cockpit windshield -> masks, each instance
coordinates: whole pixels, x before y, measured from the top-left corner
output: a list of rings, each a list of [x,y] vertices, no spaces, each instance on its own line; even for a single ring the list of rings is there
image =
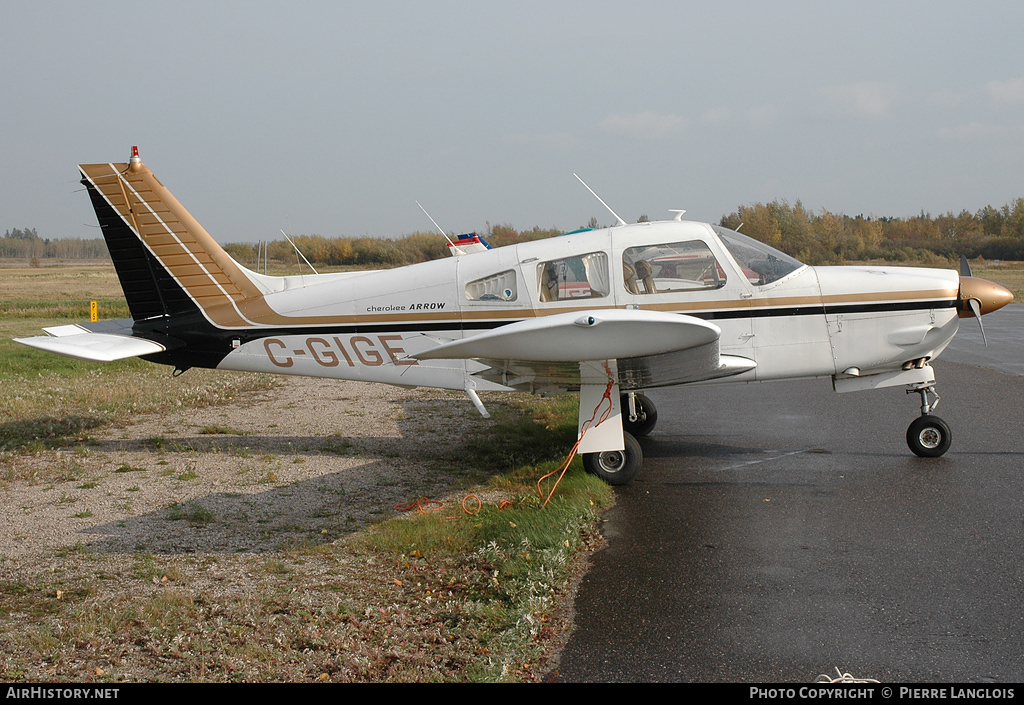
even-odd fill
[[[769,284],[804,266],[801,262],[761,242],[721,226],[711,225],[723,243],[737,262],[750,283],[758,286]]]

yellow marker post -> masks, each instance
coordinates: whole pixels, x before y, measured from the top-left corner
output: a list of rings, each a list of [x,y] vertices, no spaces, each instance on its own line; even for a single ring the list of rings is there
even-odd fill
[[[98,322],[98,308],[97,301],[90,301],[90,322]]]

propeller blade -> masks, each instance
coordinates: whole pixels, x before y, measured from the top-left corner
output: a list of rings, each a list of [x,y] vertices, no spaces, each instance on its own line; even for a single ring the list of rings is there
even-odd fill
[[[960,276],[972,277],[970,265],[968,260],[965,255],[961,254],[960,261],[960,267],[959,272]]]
[[[988,347],[987,338],[984,329],[981,316],[982,316],[981,305],[977,299],[971,298],[968,303],[979,323],[985,346]]]

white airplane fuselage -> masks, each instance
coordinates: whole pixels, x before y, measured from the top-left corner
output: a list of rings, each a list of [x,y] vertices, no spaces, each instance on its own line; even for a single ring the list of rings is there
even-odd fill
[[[608,308],[648,310],[684,314],[708,320],[721,330],[720,352],[752,360],[757,367],[716,381],[743,382],[806,378],[878,374],[899,371],[909,362],[935,358],[956,334],[959,275],[953,270],[895,267],[800,267],[778,280],[761,286],[735,261],[712,228],[703,223],[670,221],[622,226],[578,233],[389,270],[289,278],[295,286],[266,294],[267,305],[284,317],[320,318],[324,323],[306,322],[298,335],[271,324],[278,333],[239,344],[218,366],[227,369],[316,376],[464,390],[467,378],[484,367],[469,360],[417,360],[410,356],[485,329],[535,317]],[[622,266],[609,266],[608,292],[601,297],[583,288],[578,296],[542,301],[539,262],[601,252],[614,265],[628,248],[693,241],[704,243],[722,271],[720,286],[681,291],[638,293],[626,286]],[[515,288],[514,300],[470,299],[465,291],[468,284],[504,272]],[[480,390],[510,389],[504,384],[477,378],[474,387]],[[359,329],[352,333],[338,332],[339,325]],[[551,346],[561,343],[552,335]]]
[[[950,431],[942,420],[932,416],[935,378],[930,364],[956,334],[959,317],[996,310],[1014,298],[1003,287],[971,277],[966,261],[960,271],[893,267],[810,267],[766,245],[719,226],[681,220],[619,225],[493,249],[471,239],[452,246],[452,258],[387,270],[281,277],[263,276],[236,263],[142,163],[135,149],[130,162],[79,165],[128,303],[131,319],[50,327],[45,336],[17,339],[28,346],[84,359],[108,361],[136,356],[183,370],[205,367],[464,390],[482,414],[487,413],[477,391],[517,390],[545,395],[580,391],[579,451],[586,469],[617,485],[627,482],[638,473],[643,452],[635,438],[651,432],[658,416],[652,402],[638,391],[680,384],[830,378],[837,392],[901,385],[922,395],[921,416],[907,429],[908,446],[918,455],[935,458],[949,447]]]

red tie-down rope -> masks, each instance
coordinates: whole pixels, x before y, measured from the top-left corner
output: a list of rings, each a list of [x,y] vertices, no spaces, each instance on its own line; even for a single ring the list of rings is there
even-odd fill
[[[426,497],[421,498],[408,503],[399,504],[394,506],[394,510],[400,512],[406,512],[416,509],[421,513],[425,513],[439,510],[446,506],[441,502],[436,500],[432,500]]]
[[[615,381],[607,361],[604,361],[604,366],[609,378],[608,384],[602,397],[589,420],[582,424],[580,436],[570,451],[569,455],[561,466],[553,472],[549,473],[538,479],[537,484],[538,493],[543,500],[542,509],[547,505],[568,469],[586,433],[589,429],[602,423],[610,416],[613,406],[611,394]],[[542,482],[557,474],[558,478],[546,497],[541,487]],[[605,401],[608,401],[607,408],[601,411]],[[600,418],[597,417],[600,411]]]

